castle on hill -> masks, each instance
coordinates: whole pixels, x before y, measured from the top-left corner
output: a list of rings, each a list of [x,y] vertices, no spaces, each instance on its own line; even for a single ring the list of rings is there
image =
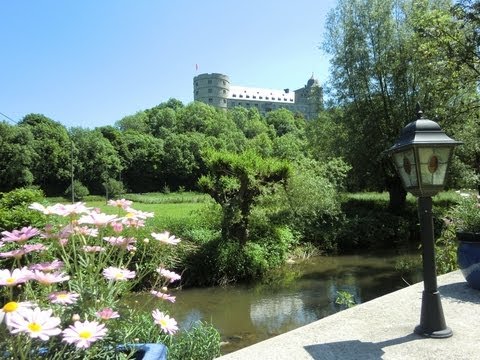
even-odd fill
[[[200,101],[218,108],[227,109],[239,106],[247,108],[257,108],[260,113],[264,115],[268,112],[274,110],[281,108],[285,108],[291,111],[303,114],[305,119],[311,119],[316,118],[323,105],[323,96],[322,89],[319,85],[317,80],[311,77],[304,86],[296,90],[292,91],[288,89],[280,90],[231,85],[228,75],[216,73],[204,73],[193,78],[194,97],[194,101]]]

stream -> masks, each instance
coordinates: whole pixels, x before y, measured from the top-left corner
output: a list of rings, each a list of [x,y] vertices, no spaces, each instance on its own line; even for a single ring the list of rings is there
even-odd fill
[[[168,306],[168,311],[178,322],[181,329],[189,328],[198,320],[211,322],[222,335],[222,355],[291,330],[330,315],[345,308],[335,303],[339,291],[346,291],[353,295],[355,302],[359,304],[407,286],[407,282],[411,284],[421,281],[421,271],[404,278],[395,268],[396,260],[419,258],[418,254],[414,255],[384,255],[380,256],[362,255],[315,257],[297,263],[284,265],[287,269],[278,277],[266,283],[220,287],[183,289],[172,293],[177,296],[176,302]],[[159,304],[150,294],[136,295],[136,300],[149,311]]]

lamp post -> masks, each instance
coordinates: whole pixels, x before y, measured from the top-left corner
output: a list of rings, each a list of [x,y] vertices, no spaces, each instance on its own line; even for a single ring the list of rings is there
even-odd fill
[[[395,143],[388,151],[392,157],[397,171],[406,190],[418,198],[418,209],[421,231],[424,289],[422,296],[421,318],[420,323],[415,329],[415,333],[432,338],[444,338],[452,336],[452,330],[446,326],[440,296],[437,287],[437,280],[434,247],[432,208],[432,197],[444,188],[446,176],[454,147],[462,143],[447,136],[437,123],[424,118],[419,104],[417,104],[417,119],[405,126]]]

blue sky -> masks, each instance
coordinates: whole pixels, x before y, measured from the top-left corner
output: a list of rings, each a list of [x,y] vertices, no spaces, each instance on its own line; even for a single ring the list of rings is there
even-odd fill
[[[224,0],[185,0],[173,1],[151,0],[91,0],[75,1],[53,0],[0,1],[0,112],[18,122],[28,113],[40,113],[67,126],[93,127],[113,124],[125,116],[153,107],[171,98],[176,98],[186,104],[193,101],[192,81],[195,74],[217,72],[228,75],[233,85],[280,89],[289,88],[294,89],[304,85],[313,72],[322,84],[328,79],[328,58],[319,47],[323,40],[326,15],[336,5],[336,0],[299,0],[295,1],[255,0],[230,1]],[[8,120],[0,114],[0,120]]]

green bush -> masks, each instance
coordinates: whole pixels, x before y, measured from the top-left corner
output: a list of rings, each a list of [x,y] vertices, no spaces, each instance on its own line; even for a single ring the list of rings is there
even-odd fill
[[[341,161],[332,161],[322,164],[307,158],[293,166],[292,174],[285,186],[275,194],[265,194],[260,203],[268,214],[264,220],[268,226],[283,225],[288,226],[299,238],[301,242],[312,243],[322,250],[332,252],[336,250],[336,238],[343,216],[341,210],[340,196],[338,190],[342,183],[347,168],[340,167]],[[328,177],[325,173],[327,169],[334,168],[338,171],[332,171]]]
[[[180,333],[174,337],[169,337],[166,343],[168,350],[168,360],[210,360],[216,358],[220,355],[220,334],[212,325],[200,322],[193,326],[190,330]]]
[[[87,187],[82,184],[80,180],[74,180],[73,183],[73,195],[74,201],[84,200],[83,199],[90,193]],[[71,183],[65,191],[64,194],[68,199],[72,199],[72,185]]]
[[[123,182],[110,178],[102,184],[109,199],[111,198],[113,199],[118,198],[122,195],[126,193],[126,191]]]
[[[386,212],[379,212],[377,213],[372,211],[366,214],[350,217],[345,220],[338,238],[338,247],[340,251],[347,251],[359,248],[365,249],[380,248],[391,248],[407,244],[411,238],[412,224],[408,220],[403,217]]]
[[[44,198],[44,194],[40,189],[32,188],[19,188],[6,193],[1,193],[0,206],[0,231],[8,230],[9,231],[26,226],[41,227],[45,224],[45,217],[37,211],[32,210],[27,207],[34,202],[41,202]]]
[[[449,224],[451,225],[446,226],[441,235],[436,241],[435,247],[435,251],[436,263],[438,275],[444,274],[458,269],[457,256],[457,250],[458,244],[456,238],[456,228],[454,224]]]
[[[40,201],[44,199],[44,195],[43,191],[38,188],[30,187],[32,188],[19,188],[6,193],[0,193],[0,208],[7,209],[13,209],[18,206],[28,207],[31,203]]]

